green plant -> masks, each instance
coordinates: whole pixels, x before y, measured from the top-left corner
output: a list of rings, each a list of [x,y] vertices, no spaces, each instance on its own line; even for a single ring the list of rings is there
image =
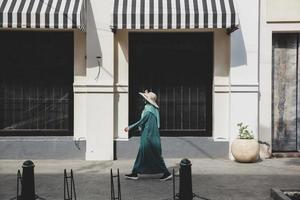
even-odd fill
[[[252,139],[254,138],[252,130],[250,130],[248,129],[248,125],[243,125],[242,121],[241,123],[238,123],[237,125],[239,128],[239,138],[242,139]]]

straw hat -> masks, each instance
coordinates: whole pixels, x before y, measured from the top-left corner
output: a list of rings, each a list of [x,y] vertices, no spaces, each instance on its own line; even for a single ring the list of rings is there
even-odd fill
[[[159,108],[159,107],[156,102],[157,98],[157,95],[156,94],[152,92],[148,92],[148,90],[144,90],[146,91],[144,93],[140,92],[139,93],[143,98],[144,96],[144,100],[145,99],[150,103],[157,108]]]

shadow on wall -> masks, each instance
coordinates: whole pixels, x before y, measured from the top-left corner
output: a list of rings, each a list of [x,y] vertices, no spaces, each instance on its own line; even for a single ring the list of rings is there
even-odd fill
[[[87,49],[87,68],[102,67],[103,63],[102,62],[103,57],[102,56],[102,52],[99,39],[100,38],[97,31],[97,28],[93,12],[91,4],[92,3],[88,0],[87,3],[87,35],[86,39]],[[102,59],[97,59],[97,57],[99,57]]]
[[[128,54],[129,48],[129,35],[128,31],[124,30],[120,30],[116,32],[114,36],[114,74],[115,78],[114,82],[117,83],[119,82],[119,62],[121,55],[118,54],[121,53],[122,53],[125,59],[129,66],[129,57],[128,59],[129,52]],[[119,46],[122,51],[123,52],[119,52]]]
[[[236,32],[231,33],[231,54],[234,55],[233,59],[231,59],[231,67],[238,67],[242,66],[247,65],[247,56],[245,44],[242,28],[239,29],[235,31]]]

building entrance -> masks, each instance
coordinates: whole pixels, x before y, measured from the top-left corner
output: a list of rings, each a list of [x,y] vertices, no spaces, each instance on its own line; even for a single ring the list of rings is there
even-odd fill
[[[299,66],[300,50],[299,46],[300,34],[294,33],[273,33],[273,38],[273,101],[272,105],[273,109],[273,120],[272,129],[273,127],[272,150],[275,152],[291,152],[300,151],[300,121],[299,117],[300,111],[300,85],[299,78],[300,70]]]

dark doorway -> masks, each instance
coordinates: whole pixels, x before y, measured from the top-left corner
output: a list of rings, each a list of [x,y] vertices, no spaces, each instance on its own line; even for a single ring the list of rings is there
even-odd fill
[[[1,64],[0,83],[0,135],[34,135],[73,135],[73,69],[74,49],[73,45],[74,41],[73,36],[73,32],[53,32],[31,31],[0,31],[0,60]]]
[[[295,152],[300,150],[300,84],[299,78],[300,72],[299,63],[300,53],[299,48],[300,34],[296,33],[273,33],[273,99],[272,108],[273,114],[273,131],[272,150],[275,152],[286,152],[291,151]]]
[[[160,107],[161,121],[161,135],[170,136],[211,136],[212,130],[212,88],[213,66],[213,33],[209,32],[205,33],[129,33],[129,40],[129,115],[130,123],[137,121],[143,108],[143,100],[137,93],[147,89],[154,92],[158,95],[158,103]],[[137,135],[137,131],[130,134]]]

